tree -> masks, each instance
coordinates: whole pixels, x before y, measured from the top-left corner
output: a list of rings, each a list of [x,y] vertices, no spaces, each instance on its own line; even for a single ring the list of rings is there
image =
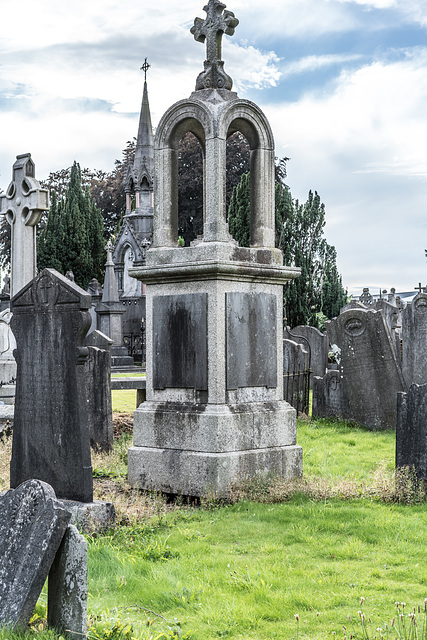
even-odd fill
[[[63,273],[71,270],[74,274],[76,283],[86,289],[91,278],[95,277],[102,281],[105,260],[104,241],[104,225],[101,213],[90,196],[89,187],[83,193],[82,184],[82,175],[79,164],[75,162],[70,172],[70,178],[65,194],[62,198],[58,198],[55,191],[52,192],[51,204],[46,224],[39,237],[37,245],[38,265],[39,270],[48,267],[54,268]]]
[[[228,217],[229,231],[240,246],[248,247],[250,243],[250,173],[245,173],[241,178],[240,182],[233,190],[228,211]]]
[[[293,200],[289,187],[285,184],[286,170],[286,159],[281,159],[276,168],[275,203],[276,235],[275,245],[282,250],[285,264],[301,268],[301,275],[284,286],[284,293],[286,322],[292,327],[302,324],[318,325],[319,314],[323,314],[330,318],[337,315],[346,300],[346,294],[336,264],[336,250],[324,239],[325,208],[317,193],[310,192],[306,203],[302,204],[297,200]],[[249,246],[250,210],[250,174],[245,174],[233,192],[228,213],[229,227],[231,233],[241,246]]]
[[[187,246],[199,235],[203,234],[203,153],[201,145],[193,134],[187,132],[181,140],[178,149],[178,223],[179,233],[184,239]],[[239,184],[242,174],[249,171],[250,161],[250,151],[249,146],[244,136],[237,132],[227,140],[226,173],[227,177],[226,188],[226,205],[229,205],[234,187]]]

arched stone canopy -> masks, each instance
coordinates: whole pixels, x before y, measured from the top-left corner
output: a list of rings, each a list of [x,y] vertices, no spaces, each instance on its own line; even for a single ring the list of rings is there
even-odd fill
[[[274,141],[270,126],[261,110],[251,102],[235,98],[230,91],[228,100],[205,102],[192,98],[176,103],[164,115],[158,127],[155,138],[155,202],[156,212],[154,230],[154,247],[175,247],[177,243],[178,227],[178,143],[187,132],[193,133],[200,142],[204,157],[204,242],[227,242],[231,240],[226,221],[226,139],[236,132],[241,132],[248,141],[251,151],[251,247],[274,247]]]

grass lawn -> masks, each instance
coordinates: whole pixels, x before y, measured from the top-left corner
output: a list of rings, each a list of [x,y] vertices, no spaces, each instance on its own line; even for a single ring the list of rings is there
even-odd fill
[[[304,480],[292,484],[271,480],[248,483],[230,493],[230,504],[220,506],[215,500],[207,500],[199,507],[167,504],[161,496],[131,490],[126,483],[126,451],[131,442],[131,415],[121,417],[123,431],[110,455],[93,454],[96,497],[114,499],[118,513],[118,527],[103,535],[88,536],[89,605],[90,637],[110,640],[134,638],[164,640],[177,637],[204,640],[231,638],[236,640],[303,639],[319,640],[343,635],[367,638],[360,625],[359,609],[371,618],[369,638],[381,638],[377,628],[389,624],[396,612],[395,602],[406,602],[406,612],[427,598],[427,503],[401,504],[393,500],[393,478],[395,435],[391,432],[371,432],[343,423],[298,421],[298,442],[304,449]],[[113,398],[115,410],[132,411],[135,404],[120,404]],[[1,443],[2,470],[11,443]],[[41,595],[37,611],[43,618],[45,594]],[[412,630],[410,618],[405,616],[407,628]],[[0,634],[0,640],[12,637]],[[398,634],[383,635],[393,639]]]

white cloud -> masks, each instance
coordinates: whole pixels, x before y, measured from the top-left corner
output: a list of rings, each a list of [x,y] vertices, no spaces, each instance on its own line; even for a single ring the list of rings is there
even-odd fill
[[[345,284],[355,288],[374,281],[385,287],[404,288],[421,278],[425,268],[424,248],[427,243],[427,158],[425,148],[427,137],[427,49],[409,52],[405,60],[393,63],[376,63],[341,75],[334,92],[328,95],[308,94],[296,103],[264,106],[275,133],[277,156],[290,156],[288,181],[294,196],[305,201],[309,189],[317,190],[326,204],[327,218],[327,240],[337,247],[339,266],[343,273]]]
[[[281,70],[283,78],[293,75],[297,75],[302,73],[316,71],[316,70],[332,66],[342,65],[344,63],[353,62],[361,59],[363,57],[359,54],[335,54],[331,55],[313,55],[304,57],[299,59],[284,63]]]

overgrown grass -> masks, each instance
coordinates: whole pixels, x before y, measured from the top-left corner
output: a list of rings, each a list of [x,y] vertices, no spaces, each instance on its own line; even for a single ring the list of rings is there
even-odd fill
[[[122,416],[113,453],[93,456],[97,496],[114,500],[119,515],[117,528],[102,535],[88,536],[90,638],[105,640],[160,639],[177,637],[209,640],[228,637],[237,640],[319,640],[343,636],[366,639],[400,637],[391,626],[396,601],[423,606],[427,593],[427,570],[424,558],[427,541],[427,506],[406,477],[407,494],[397,492],[394,482],[394,432],[370,432],[346,423],[322,421],[298,421],[298,441],[304,448],[304,479],[291,482],[261,476],[230,488],[227,505],[211,495],[200,507],[167,504],[163,496],[131,490],[126,481],[126,453],[131,440],[131,416]],[[9,440],[1,444],[0,469],[9,453]],[[10,635],[0,635],[0,640],[21,640]],[[365,627],[357,611],[365,614]],[[416,638],[400,632],[403,638]],[[361,608],[360,597],[367,598]]]

